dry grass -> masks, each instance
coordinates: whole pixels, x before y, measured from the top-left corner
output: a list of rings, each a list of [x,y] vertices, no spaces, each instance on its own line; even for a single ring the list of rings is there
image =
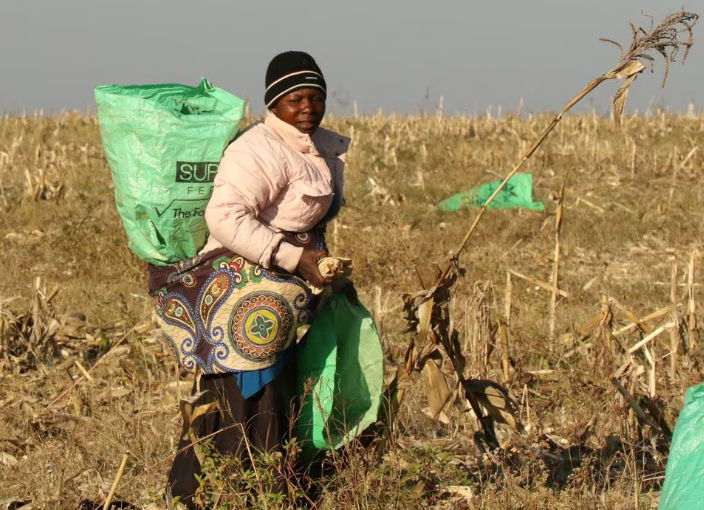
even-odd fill
[[[454,325],[467,356],[467,375],[503,381],[505,374],[526,434],[499,428],[502,452],[480,452],[475,444],[476,420],[460,403],[445,408],[446,423],[427,417],[424,378],[409,388],[399,413],[399,427],[382,452],[354,450],[323,479],[321,507],[545,508],[655,508],[668,448],[654,409],[672,429],[687,386],[701,381],[701,330],[689,319],[692,300],[698,312],[704,235],[701,208],[704,116],[657,113],[644,117],[624,116],[620,133],[613,132],[610,120],[590,113],[567,117],[523,169],[533,174],[537,197],[546,203],[546,213],[516,210],[488,211],[462,261],[466,270],[452,301]],[[177,368],[151,329],[144,266],[130,254],[117,214],[95,119],[71,113],[56,117],[13,117],[0,119],[0,226],[4,278],[0,279],[0,382],[0,499],[32,500],[35,508],[76,508],[81,499],[104,500],[125,452],[130,456],[115,497],[142,505],[159,501],[179,430],[178,391],[186,391]],[[367,117],[327,120],[327,126],[354,137],[347,168],[347,207],[328,233],[333,254],[353,258],[359,295],[380,322],[389,368],[403,360],[406,343],[401,295],[432,284],[438,268],[461,240],[476,212],[439,213],[434,205],[445,196],[503,176],[553,116],[543,114],[526,117]],[[550,284],[555,248],[555,210],[565,174],[569,171],[562,208],[559,287],[570,295],[556,300],[554,341],[550,339],[552,292],[513,275],[508,307],[505,280],[509,270]],[[509,311],[509,369],[503,366],[498,323]],[[612,377],[640,402],[652,423],[644,423],[611,381]],[[632,355],[627,350],[676,316],[679,328],[661,333]],[[49,404],[99,359],[104,360],[51,408]],[[631,321],[665,308],[666,312],[633,328]],[[678,346],[676,367],[669,366],[672,345]],[[39,346],[36,358],[16,347]],[[691,257],[695,268],[691,285],[688,278]],[[120,341],[108,359],[100,357]]]

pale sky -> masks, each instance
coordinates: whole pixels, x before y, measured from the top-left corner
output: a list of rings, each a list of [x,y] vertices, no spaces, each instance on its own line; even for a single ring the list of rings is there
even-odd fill
[[[252,112],[263,113],[264,72],[273,54],[290,49],[309,51],[319,63],[328,82],[328,111],[340,115],[350,114],[355,100],[361,113],[388,112],[414,114],[435,109],[442,95],[446,114],[468,114],[487,111],[515,111],[523,98],[524,112],[557,111],[591,79],[607,71],[619,60],[618,48],[598,40],[604,36],[628,45],[630,38],[629,20],[648,26],[643,10],[658,19],[683,7],[683,0],[403,0],[297,0],[197,0],[0,0],[0,113],[94,109],[93,90],[94,85],[180,82],[195,86],[204,76],[222,88],[251,102]],[[643,73],[631,89],[629,112],[662,106],[681,112],[692,102],[697,111],[704,110],[704,19],[695,28],[695,44],[685,64],[673,65],[665,90],[660,88],[663,66],[658,59],[655,74]],[[607,84],[588,97],[583,107],[607,113],[616,83]],[[703,0],[684,0],[684,9],[704,14]]]

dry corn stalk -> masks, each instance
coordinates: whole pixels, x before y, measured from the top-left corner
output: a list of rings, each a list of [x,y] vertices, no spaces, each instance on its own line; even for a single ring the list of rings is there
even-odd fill
[[[582,99],[603,82],[612,79],[624,79],[613,100],[613,114],[616,127],[620,127],[620,119],[630,87],[640,73],[645,69],[644,60],[652,66],[654,59],[648,52],[655,51],[663,56],[666,67],[663,86],[668,75],[670,62],[674,62],[681,46],[685,48],[683,63],[693,43],[693,27],[699,16],[694,13],[682,11],[666,17],[659,25],[646,32],[642,27],[636,28],[631,23],[632,37],[631,47],[621,57],[620,61],[609,71],[591,81],[576,95],[568,102],[521,157],[518,163],[495,190],[482,207],[453,257],[457,258],[465,248],[488,206],[509,181],[522,167],[543,142],[568,111]],[[688,36],[688,40],[681,40],[679,35],[686,32]],[[449,263],[445,272],[450,270]],[[607,40],[618,45],[615,41]]]
[[[431,415],[438,416],[449,399],[447,381],[437,365],[439,359],[447,359],[455,372],[459,389],[469,403],[482,428],[484,441],[492,448],[500,446],[494,428],[494,422],[505,423],[519,431],[523,429],[516,416],[516,406],[505,388],[493,381],[465,378],[466,358],[459,341],[459,333],[454,329],[450,315],[450,303],[452,296],[452,287],[463,272],[458,266],[454,265],[447,278],[438,281],[432,289],[404,296],[406,317],[410,331],[414,331],[415,335],[407,348],[404,365],[399,368],[391,387],[398,387],[398,401],[402,400],[407,386],[413,382],[415,374],[423,371],[426,375],[427,389]],[[434,367],[426,368],[429,361]]]
[[[658,25],[647,31],[631,24],[632,40],[629,48],[614,67],[590,82],[566,104],[529,148],[523,153],[519,161],[483,205],[458,248],[448,261],[445,270],[440,273],[434,285],[429,289],[404,296],[406,318],[409,331],[416,332],[406,351],[404,367],[400,367],[390,388],[400,388],[398,395],[400,401],[403,397],[403,384],[409,384],[413,373],[422,371],[429,358],[437,352],[443,352],[452,364],[461,385],[484,431],[485,440],[492,446],[498,446],[493,428],[494,412],[483,413],[480,404],[480,397],[487,397],[471,385],[471,380],[464,377],[465,359],[459,347],[458,334],[451,326],[449,305],[452,295],[452,288],[464,271],[459,267],[459,259],[489,205],[515,174],[519,171],[570,109],[604,81],[612,79],[624,79],[613,100],[613,112],[615,124],[619,127],[621,114],[625,105],[629,89],[637,77],[645,69],[644,60],[652,66],[654,59],[649,53],[655,51],[664,56],[666,69],[663,85],[669,71],[669,63],[674,61],[681,47],[685,48],[683,62],[692,44],[692,29],[698,18],[697,14],[682,11],[668,16]],[[511,411],[510,398],[506,392],[498,392],[505,404],[497,407]],[[558,292],[556,276],[549,288],[555,297]],[[607,311],[602,319],[602,323],[608,320],[611,311]],[[685,41],[679,37],[685,32],[689,35]],[[607,341],[611,340],[610,327],[607,333]],[[431,393],[437,390],[430,387]]]
[[[553,288],[551,296],[550,309],[549,336],[551,340],[555,340],[555,332],[557,316],[557,304],[559,287],[558,286],[560,251],[560,237],[562,225],[563,213],[563,207],[565,187],[569,173],[569,169],[563,180],[558,199],[557,204],[555,224],[555,244],[553,261],[552,282]]]
[[[55,336],[60,329],[61,324],[55,317],[55,313],[51,302],[58,292],[58,288],[49,293],[42,286],[39,277],[34,282],[34,297],[30,308],[25,314],[15,315],[3,306],[7,301],[0,302],[0,371],[11,367],[13,371],[23,372],[28,369],[33,368],[50,359],[58,354],[58,347],[55,340]]]
[[[697,328],[696,309],[694,294],[694,284],[695,262],[695,252],[690,253],[690,259],[688,268],[687,299],[687,315],[688,337],[689,351],[693,350],[696,346],[696,337],[695,333]]]
[[[25,195],[35,201],[44,200],[50,200],[54,199],[59,200],[65,192],[65,188],[63,183],[56,183],[52,182],[48,179],[46,170],[43,168],[39,168],[34,175],[29,172],[29,170],[25,169],[26,188]]]

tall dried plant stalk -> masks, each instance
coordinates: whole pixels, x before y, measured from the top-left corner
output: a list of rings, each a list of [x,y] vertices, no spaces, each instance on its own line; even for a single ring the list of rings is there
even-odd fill
[[[552,283],[553,287],[551,295],[549,329],[549,336],[551,340],[555,340],[555,333],[557,317],[557,306],[559,286],[558,284],[559,276],[560,242],[560,237],[562,226],[564,196],[565,188],[569,172],[569,170],[564,177],[557,203],[555,223],[555,241],[552,276]]]
[[[422,371],[426,361],[441,348],[453,367],[466,396],[483,429],[486,442],[493,446],[498,446],[493,429],[493,419],[498,416],[507,422],[511,421],[512,401],[505,390],[494,387],[492,404],[487,407],[488,393],[471,385],[472,379],[466,379],[462,373],[465,362],[464,355],[458,348],[457,332],[451,327],[450,309],[449,304],[453,294],[452,288],[464,272],[459,263],[459,258],[476,229],[487,208],[512,177],[518,172],[572,107],[604,81],[611,79],[624,79],[613,100],[615,124],[618,128],[630,85],[645,68],[643,61],[652,65],[654,59],[650,54],[653,50],[659,53],[666,59],[666,77],[669,70],[669,63],[674,62],[680,48],[684,48],[684,58],[692,44],[692,29],[698,18],[697,14],[682,11],[668,16],[658,25],[648,31],[631,25],[632,33],[631,45],[612,69],[591,81],[565,105],[528,149],[521,156],[519,161],[483,205],[458,248],[449,259],[445,268],[430,288],[411,294],[404,295],[404,311],[409,331],[415,332],[406,350],[404,364],[399,368],[390,388],[397,388],[398,403],[403,399],[404,389],[412,382],[411,373]],[[558,292],[556,276],[549,288],[555,296]],[[689,37],[684,41],[680,35],[686,32]],[[484,402],[484,411],[480,406],[480,402]],[[606,333],[609,342],[610,328]]]
[[[671,351],[670,356],[670,377],[674,380],[677,374],[678,353],[679,345],[679,333],[678,328],[672,328],[670,332],[670,347]],[[676,263],[672,265],[671,276],[670,298],[671,304],[671,320],[674,324],[678,324],[679,322],[677,307],[677,282],[678,268]]]
[[[613,98],[613,114],[616,127],[620,128],[620,119],[630,87],[637,77],[646,68],[644,61],[652,67],[656,58],[649,54],[654,51],[662,55],[665,61],[665,74],[663,80],[663,87],[669,72],[670,62],[675,62],[681,48],[684,48],[683,63],[693,43],[693,27],[700,15],[683,11],[665,17],[661,23],[647,31],[641,27],[636,28],[631,22],[632,40],[629,49],[621,55],[619,62],[609,71],[591,81],[562,108],[531,146],[522,155],[519,161],[483,205],[452,258],[457,259],[465,249],[477,226],[489,205],[508,182],[523,166],[543,142],[567,112],[601,83],[611,79],[623,79],[624,81]],[[601,39],[615,44],[621,48],[621,45],[609,39]],[[451,264],[448,264],[443,277],[450,271]],[[685,40],[680,36],[684,33],[688,34]]]
[[[688,291],[687,306],[687,310],[688,342],[690,351],[694,350],[697,344],[696,333],[697,326],[695,301],[694,296],[694,285],[695,263],[695,252],[690,253],[690,259],[688,269],[688,280],[687,287]]]

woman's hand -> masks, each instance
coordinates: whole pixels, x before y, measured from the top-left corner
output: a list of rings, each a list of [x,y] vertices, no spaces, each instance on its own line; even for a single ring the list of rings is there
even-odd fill
[[[317,287],[323,287],[330,284],[332,280],[328,278],[324,278],[321,274],[318,267],[318,262],[320,258],[327,256],[326,252],[322,250],[310,249],[304,248],[296,270],[297,272],[311,284]]]

